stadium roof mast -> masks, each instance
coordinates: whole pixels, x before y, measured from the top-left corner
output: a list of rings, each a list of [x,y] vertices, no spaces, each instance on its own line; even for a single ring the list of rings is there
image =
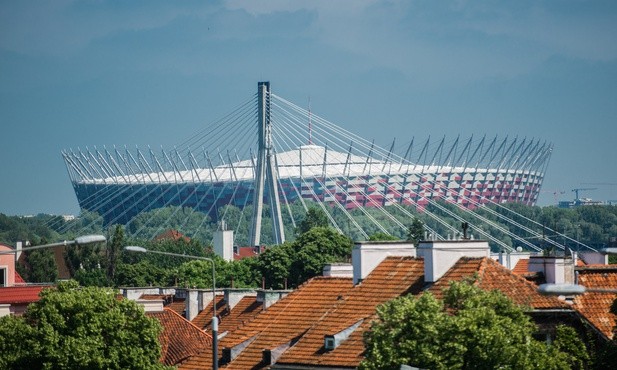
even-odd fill
[[[285,240],[278,190],[278,176],[274,161],[274,152],[272,142],[272,129],[270,115],[270,82],[258,82],[258,147],[257,164],[255,174],[253,205],[253,212],[251,230],[249,238],[251,245],[260,245],[260,240],[264,190],[267,189],[272,217],[273,236],[275,244],[282,244]]]

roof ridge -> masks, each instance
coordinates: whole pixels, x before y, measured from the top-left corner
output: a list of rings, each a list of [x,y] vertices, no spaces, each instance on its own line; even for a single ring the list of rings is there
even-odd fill
[[[168,307],[163,307],[163,310],[171,313],[179,317],[191,326],[198,330],[201,334],[206,336],[208,339],[212,339],[212,335],[211,335],[200,328],[172,309]]]
[[[538,287],[536,284],[526,279],[522,276],[514,273],[506,267],[491,258],[485,257],[487,259],[491,261],[487,263],[491,267],[496,269],[501,270],[520,283],[527,286],[531,288],[536,292]],[[556,297],[552,296],[544,296],[542,297],[560,304],[560,306],[566,306],[567,304]]]

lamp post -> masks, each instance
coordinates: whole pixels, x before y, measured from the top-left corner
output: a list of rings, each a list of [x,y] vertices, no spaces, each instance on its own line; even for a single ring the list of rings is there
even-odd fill
[[[212,341],[213,345],[212,354],[212,366],[213,370],[218,370],[218,320],[216,316],[216,295],[215,264],[213,259],[205,257],[188,255],[161,251],[151,250],[138,246],[127,246],[123,249],[130,252],[149,253],[185,258],[203,260],[209,261],[212,265],[212,277],[213,287],[212,291],[213,299],[213,314],[211,328],[212,326]]]
[[[17,249],[10,251],[4,251],[0,252],[0,255],[9,254],[16,254],[19,252],[25,251],[36,250],[46,248],[50,248],[62,246],[73,245],[83,245],[96,243],[100,242],[104,242],[107,240],[105,236],[101,235],[87,235],[83,236],[80,236],[72,240],[54,243],[35,246],[22,248],[18,250]]]
[[[617,254],[617,248],[613,247],[607,247],[609,248],[604,248],[599,251],[603,254],[605,254],[613,255]]]
[[[545,295],[580,295],[584,294],[588,292],[594,293],[617,293],[617,289],[605,288],[588,288],[584,286],[576,284],[541,284],[537,290],[540,294]]]

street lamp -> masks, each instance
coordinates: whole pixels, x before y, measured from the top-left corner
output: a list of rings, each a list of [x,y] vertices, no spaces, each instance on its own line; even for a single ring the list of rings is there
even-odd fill
[[[83,245],[104,242],[107,240],[105,236],[101,235],[86,235],[84,236],[80,236],[72,240],[66,240],[62,242],[40,245],[29,247],[22,248],[18,250],[4,251],[0,252],[0,255],[9,254],[17,254],[18,252],[34,250],[46,248],[50,248],[62,246],[73,245]]]
[[[576,284],[541,284],[537,290],[540,294],[545,295],[564,295],[562,296],[571,295],[581,295],[588,292],[603,293],[617,293],[617,289],[605,288],[588,288],[584,286]]]
[[[611,255],[617,254],[617,248],[613,247],[608,247],[610,248],[604,248],[599,251],[603,254],[613,254]]]
[[[212,277],[213,287],[212,291],[213,299],[213,314],[211,328],[212,326],[212,340],[213,344],[212,357],[212,364],[213,370],[218,370],[218,320],[216,316],[216,291],[215,268],[215,264],[213,259],[205,257],[188,255],[161,251],[151,250],[138,246],[125,246],[123,250],[131,252],[149,253],[193,259],[209,261],[212,265]]]

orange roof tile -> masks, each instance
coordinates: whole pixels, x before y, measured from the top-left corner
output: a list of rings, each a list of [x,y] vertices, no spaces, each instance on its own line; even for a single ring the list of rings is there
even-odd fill
[[[204,330],[209,330],[209,329],[213,315],[213,305],[211,301],[206,307],[195,316],[191,322],[195,325]],[[224,295],[220,295],[216,294],[216,308],[217,316],[222,324],[223,319],[222,315],[225,315],[225,310],[227,307],[227,303],[224,298]],[[219,332],[222,333],[222,332],[219,328]]]
[[[499,290],[519,305],[526,306],[536,309],[569,308],[569,305],[561,301],[555,297],[541,295],[537,291],[537,286],[519,275],[514,274],[509,270],[494,260],[489,258],[464,258],[460,259],[444,276],[429,289],[437,298],[443,297],[443,290],[448,287],[451,281],[461,281],[465,278],[472,277],[477,273],[478,279],[477,285],[484,290]]]
[[[228,369],[258,369],[266,367],[262,362],[262,350],[267,349],[273,349],[291,341],[301,336],[318,321],[329,310],[352,288],[352,278],[324,277],[314,277],[258,315],[251,321],[242,327],[230,333],[221,340],[219,348],[230,348],[251,338],[255,338],[232,362],[223,366]],[[179,369],[198,369],[209,368],[212,361],[211,353],[205,351],[180,365]]]
[[[256,257],[257,256],[261,253],[262,253],[268,248],[265,246],[259,246],[259,252],[256,251],[256,247],[246,246],[242,246],[244,247],[239,247],[236,249],[238,253],[234,253],[234,260],[240,260],[244,258]]]
[[[162,352],[161,362],[169,366],[175,365],[209,348],[212,348],[212,337],[171,309],[165,307],[163,311],[159,312],[151,312],[145,313],[150,317],[158,319],[163,327],[163,330],[159,337],[159,341],[161,342]]]
[[[22,277],[17,271],[18,270],[15,270],[14,275],[15,276],[14,283],[17,284],[26,284],[25,280]]]
[[[611,305],[617,298],[616,293],[606,293],[588,292],[574,298],[574,308],[605,336],[609,339],[614,338],[614,329],[617,325],[617,316],[610,312]],[[617,289],[617,266],[613,265],[601,265],[594,268],[588,266],[583,269],[578,269],[578,284],[591,288]]]
[[[420,292],[424,283],[424,265],[423,260],[410,257],[388,257],[380,264],[359,284],[352,289],[340,300],[336,307],[329,312],[292,347],[279,358],[276,364],[284,364],[345,367],[357,367],[362,360],[364,351],[363,333],[370,329],[370,325],[378,305],[407,293],[416,294]],[[340,344],[335,350],[329,351],[324,350],[324,335],[333,335],[359,322],[363,320],[347,339]]]
[[[184,235],[178,231],[176,230],[170,229],[158,235],[153,239],[157,241],[164,240],[172,240],[176,241],[182,239],[187,242],[190,242],[190,238]]]
[[[40,299],[39,295],[42,290],[50,286],[42,286],[24,286],[2,287],[0,289],[0,304],[27,304],[31,303],[36,302]]]
[[[257,301],[257,296],[244,296],[230,311],[226,301],[222,298],[217,304],[217,316],[219,319],[219,333],[229,332],[233,331],[249,322],[262,311],[263,303]],[[193,321],[196,325],[202,327],[197,324],[203,324],[203,329],[208,333],[211,328],[212,306],[210,303]]]
[[[520,259],[517,263],[512,271],[515,274],[524,275],[528,273],[529,273],[528,267],[529,265],[529,259]]]
[[[185,308],[185,298],[177,298],[172,294],[142,294],[139,299],[152,300],[163,300],[164,306],[169,308],[181,315],[183,315]]]

